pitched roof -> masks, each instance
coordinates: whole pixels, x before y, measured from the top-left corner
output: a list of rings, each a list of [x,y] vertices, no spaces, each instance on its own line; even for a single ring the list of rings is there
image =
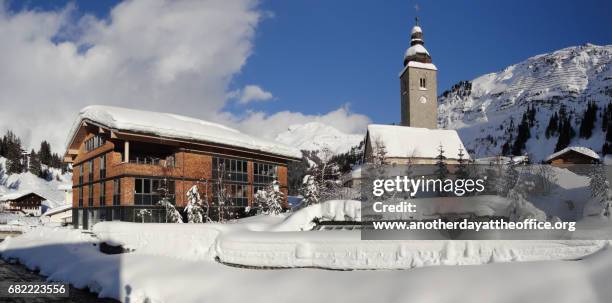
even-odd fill
[[[378,139],[384,143],[387,153],[386,157],[397,158],[436,158],[439,154],[439,148],[441,145],[445,152],[444,155],[449,159],[458,159],[459,148],[463,149],[464,155],[464,159],[471,159],[465,148],[459,136],[455,130],[436,129],[432,129],[390,125],[384,125],[370,124],[368,127],[368,140],[371,144],[375,145]]]
[[[39,191],[33,190],[24,190],[22,191],[18,191],[10,192],[1,196],[0,197],[0,201],[6,201],[15,200],[26,196],[32,194],[34,194],[46,200],[50,200],[55,202],[59,201],[63,201],[62,200],[58,200],[58,195],[53,193],[47,193]]]
[[[153,135],[166,138],[188,140],[214,143],[258,151],[289,158],[301,158],[301,152],[297,149],[277,142],[256,138],[220,124],[184,116],[174,114],[131,109],[118,107],[94,105],[83,108],[71,130],[67,143],[68,149],[80,126],[83,121],[90,121],[115,130],[120,130]]]
[[[598,154],[592,150],[586,147],[578,146],[570,146],[572,147],[567,147],[563,149],[548,156],[545,161],[549,161],[562,155],[571,151],[579,153],[594,159],[599,160],[600,158]]]

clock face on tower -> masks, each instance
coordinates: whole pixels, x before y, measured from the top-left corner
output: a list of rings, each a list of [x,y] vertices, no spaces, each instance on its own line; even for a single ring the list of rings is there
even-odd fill
[[[427,98],[425,96],[421,96],[419,99],[419,101],[422,105],[423,104],[427,103]]]

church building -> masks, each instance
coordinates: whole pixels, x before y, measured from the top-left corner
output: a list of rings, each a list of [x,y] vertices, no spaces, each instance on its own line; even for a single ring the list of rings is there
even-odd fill
[[[409,48],[406,50],[403,61],[403,68],[399,74],[400,84],[400,104],[401,120],[400,125],[369,125],[366,137],[365,162],[369,162],[377,149],[385,148],[387,164],[404,164],[409,162],[415,164],[431,164],[436,162],[436,158],[442,149],[449,164],[454,164],[461,158],[466,160],[470,158],[460,138],[455,130],[437,129],[438,116],[437,109],[437,68],[432,62],[432,58],[425,46],[423,30],[419,25],[417,17],[415,26],[411,29],[411,39]]]

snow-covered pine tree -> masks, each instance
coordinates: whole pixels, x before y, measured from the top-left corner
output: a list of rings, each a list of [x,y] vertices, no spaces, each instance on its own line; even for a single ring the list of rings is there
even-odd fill
[[[320,185],[318,181],[312,174],[304,176],[302,185],[299,191],[303,198],[303,205],[308,206],[319,203],[320,199]]]
[[[255,195],[255,200],[265,214],[270,214],[277,215],[282,212],[282,204],[285,198],[283,193],[280,190],[280,183],[275,180],[263,189],[258,191]]]
[[[167,185],[168,183],[166,178],[160,183],[160,187],[157,190],[161,197],[161,200],[157,203],[165,208],[166,218],[166,222],[171,223],[183,223],[182,217],[180,213],[170,199],[171,197]]]
[[[202,200],[199,193],[197,185],[194,185],[188,190],[186,194],[188,202],[185,208],[185,212],[187,216],[187,223],[203,223],[204,220],[203,217]]]
[[[457,178],[464,179],[468,179],[469,175],[467,164],[467,159],[463,158],[465,157],[465,152],[464,154],[463,148],[459,147],[458,152],[458,162],[456,174]]]
[[[436,163],[436,167],[435,174],[437,175],[438,179],[442,180],[447,178],[449,172],[447,167],[446,160],[447,159],[444,155],[445,152],[441,143],[438,148],[439,153],[437,157],[435,158],[437,159]]]
[[[173,203],[167,198],[162,198],[159,203],[159,204],[165,208],[166,216],[166,221],[169,223],[183,223],[183,221],[182,217],[180,213],[175,207]]]

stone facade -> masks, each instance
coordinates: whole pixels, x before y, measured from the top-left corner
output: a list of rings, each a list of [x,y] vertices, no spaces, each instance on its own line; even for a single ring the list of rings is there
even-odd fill
[[[428,128],[433,129],[437,128],[437,71],[429,69],[408,66],[404,72],[400,77],[401,95],[401,125],[404,126]]]

